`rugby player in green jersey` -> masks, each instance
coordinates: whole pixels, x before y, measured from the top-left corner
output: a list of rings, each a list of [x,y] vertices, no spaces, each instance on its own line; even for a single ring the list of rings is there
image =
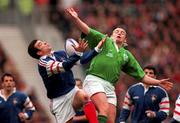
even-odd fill
[[[126,41],[126,32],[124,29],[120,28],[116,28],[112,33],[113,34],[109,37],[105,38],[106,40],[104,44],[103,43],[102,51],[95,57],[92,60],[85,79],[83,84],[83,88],[89,95],[91,99],[95,105],[98,112],[98,119],[99,123],[115,123],[116,111],[116,105],[117,101],[116,96],[113,85],[116,83],[120,75],[121,71],[122,71],[135,78],[147,84],[155,85],[159,85],[163,87],[167,90],[171,89],[173,85],[169,80],[170,79],[165,79],[159,80],[151,78],[146,75],[137,61],[131,53],[127,50],[123,48],[124,41],[125,43]],[[101,39],[105,37],[105,35],[91,28],[79,18],[77,13],[76,12],[73,8],[69,8],[65,10],[65,11],[69,18],[82,32],[82,36],[87,40],[90,47],[90,48],[94,48],[98,43]]]

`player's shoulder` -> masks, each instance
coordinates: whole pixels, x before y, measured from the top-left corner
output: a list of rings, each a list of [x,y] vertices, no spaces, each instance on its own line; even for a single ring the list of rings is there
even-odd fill
[[[15,95],[21,97],[19,98],[24,98],[22,97],[26,98],[27,96],[28,95],[20,91],[16,91],[15,94]]]
[[[65,50],[57,50],[59,51],[54,51],[55,56],[56,54],[59,55],[66,55],[66,54]]]
[[[137,90],[135,89],[142,86],[142,83],[139,82],[139,83],[134,84],[129,87],[129,91],[133,91],[134,89]]]
[[[160,86],[156,86],[156,88],[160,91],[165,92],[163,93],[167,93],[167,91],[163,88]]]
[[[167,97],[168,95],[167,91],[163,88],[160,86],[156,86],[157,91],[158,93],[163,95]]]

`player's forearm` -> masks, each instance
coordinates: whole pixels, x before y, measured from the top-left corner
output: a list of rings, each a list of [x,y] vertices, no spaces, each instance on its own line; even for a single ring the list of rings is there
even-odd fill
[[[151,85],[156,85],[156,86],[160,84],[160,81],[156,79],[150,77],[146,75],[145,75],[142,80],[143,83]]]
[[[82,64],[86,64],[94,58],[98,53],[95,49],[84,53],[80,60],[81,65]]]
[[[89,26],[85,23],[78,17],[79,18],[74,19],[74,21],[75,25],[79,28],[81,32],[85,33],[87,35],[90,31],[90,30]]]

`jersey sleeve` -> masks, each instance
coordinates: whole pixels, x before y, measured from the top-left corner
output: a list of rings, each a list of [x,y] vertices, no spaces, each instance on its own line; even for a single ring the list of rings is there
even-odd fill
[[[99,53],[95,51],[95,49],[88,51],[84,53],[80,60],[81,65],[82,64],[85,64],[92,60],[92,59]]]
[[[39,61],[38,65],[42,66],[42,67],[46,68],[46,73],[47,71],[48,76],[50,76],[54,74],[61,73],[59,72],[64,72],[70,70],[74,65],[80,58],[80,56],[75,54],[72,55],[68,57],[70,58],[68,58],[64,61],[62,61],[62,62],[46,58],[45,59],[41,58]]]
[[[176,101],[175,106],[174,112],[173,115],[174,123],[175,121],[180,122],[180,93],[179,96]]]
[[[130,114],[130,108],[132,104],[132,102],[129,92],[129,88],[128,91],[127,91],[125,96],[124,99],[122,110],[121,109],[119,120],[121,122],[126,122],[126,121],[128,118]]]
[[[35,108],[33,104],[28,96],[26,96],[24,104],[23,104],[25,108],[25,112],[24,112],[28,120],[29,119],[32,117],[33,113],[35,110]]]
[[[162,90],[163,94],[162,96],[163,96],[160,103],[159,104],[160,109],[158,110],[160,111],[156,112],[156,117],[155,117],[158,121],[162,121],[166,119],[169,114],[170,106],[169,98],[167,92],[163,89],[161,87],[161,92]]]
[[[133,77],[138,80],[141,80],[145,75],[144,71],[143,70],[133,55],[127,50],[126,51],[127,59],[128,59],[126,63],[123,67],[122,71]]]
[[[96,46],[102,39],[103,37],[104,39],[105,35],[91,28],[89,33],[90,34],[86,35],[83,33],[81,34],[81,38],[83,38],[88,41],[88,45],[92,50],[95,46],[96,48]]]

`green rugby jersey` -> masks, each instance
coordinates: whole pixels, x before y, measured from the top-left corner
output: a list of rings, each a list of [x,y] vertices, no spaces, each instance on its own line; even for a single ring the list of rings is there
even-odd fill
[[[113,84],[115,84],[119,77],[121,72],[122,71],[135,78],[139,80],[141,80],[144,76],[145,74],[141,67],[137,61],[131,53],[127,50],[122,47],[119,49],[119,53],[117,50],[113,41],[109,36],[103,46],[102,50],[97,56],[93,58],[91,62],[90,67],[87,72],[87,74],[89,74],[97,76],[103,79],[112,83]],[[105,35],[91,28],[89,34],[84,37],[88,42],[90,48],[94,48],[103,37],[105,37]]]

